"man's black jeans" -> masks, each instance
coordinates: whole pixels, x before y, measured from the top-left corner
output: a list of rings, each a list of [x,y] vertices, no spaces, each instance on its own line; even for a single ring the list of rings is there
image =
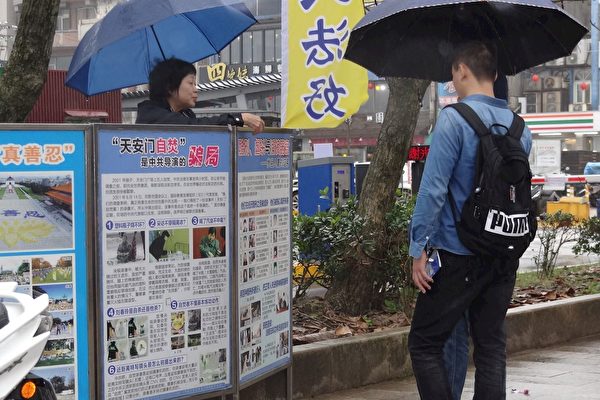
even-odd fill
[[[469,310],[470,331],[474,346],[475,380],[475,400],[498,400],[506,398],[506,342],[504,320],[513,292],[518,261],[504,261],[485,259],[473,256],[460,256],[440,250],[442,267],[434,277],[434,282],[430,291],[418,297],[409,335],[409,349],[420,395],[422,400],[451,400],[452,396],[443,358],[443,346],[458,321],[462,316],[465,310]]]

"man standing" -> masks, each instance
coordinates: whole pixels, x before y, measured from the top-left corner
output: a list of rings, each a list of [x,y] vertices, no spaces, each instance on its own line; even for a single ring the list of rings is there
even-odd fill
[[[504,320],[513,291],[518,261],[476,256],[459,241],[451,203],[448,194],[450,190],[457,209],[461,210],[473,186],[479,138],[470,126],[455,109],[447,108],[441,112],[433,134],[431,147],[426,164],[412,221],[410,254],[413,258],[413,281],[421,293],[418,298],[409,336],[409,348],[420,395],[425,400],[453,399],[443,358],[443,346],[456,324],[468,309],[471,334],[475,348],[474,357],[476,369],[474,399],[504,399],[506,390],[506,348]],[[497,124],[508,127],[513,123],[513,113],[508,108],[506,101],[494,98],[493,85],[496,75],[496,56],[491,48],[480,42],[469,42],[457,48],[454,54],[452,68],[453,83],[460,98],[476,112],[487,127]],[[432,279],[426,272],[426,246],[438,249],[442,267]],[[521,145],[528,154],[531,146],[531,133],[526,127],[521,137]],[[506,129],[492,129],[494,134],[506,134]]]

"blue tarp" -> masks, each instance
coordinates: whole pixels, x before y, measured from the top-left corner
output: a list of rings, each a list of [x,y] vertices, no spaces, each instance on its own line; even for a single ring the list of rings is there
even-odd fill
[[[584,170],[584,175],[589,175],[600,174],[600,162],[588,162],[585,167]]]

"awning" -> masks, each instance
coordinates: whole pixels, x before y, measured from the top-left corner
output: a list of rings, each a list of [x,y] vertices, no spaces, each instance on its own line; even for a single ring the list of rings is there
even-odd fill
[[[198,91],[202,92],[243,87],[266,84],[281,83],[281,73],[272,73],[274,74],[256,75],[238,79],[225,80],[202,83],[197,85]],[[125,99],[144,97],[149,95],[149,89],[145,89],[143,90],[139,90],[132,92],[121,92],[122,98],[127,98]]]
[[[342,148],[348,146],[347,138],[342,137],[338,138],[333,137],[331,138],[310,138],[310,144],[332,143],[334,148]],[[368,137],[362,138],[351,137],[350,140],[350,147],[358,147],[377,146],[377,137]]]
[[[72,117],[89,118],[108,118],[109,115],[108,112],[99,110],[73,110],[65,109],[65,114]]]

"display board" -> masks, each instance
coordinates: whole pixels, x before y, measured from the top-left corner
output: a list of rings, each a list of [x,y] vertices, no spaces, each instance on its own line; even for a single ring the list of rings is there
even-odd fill
[[[0,127],[0,281],[17,281],[19,291],[36,297],[45,292],[49,297],[48,311],[52,318],[51,333],[37,365],[32,372],[50,381],[60,399],[88,399],[88,308],[86,240],[87,236],[86,193],[86,137],[89,133],[82,127],[51,127],[35,126],[12,130],[8,127]]]
[[[239,335],[237,339],[239,350],[238,368],[240,381],[242,385],[260,378],[291,363],[291,302],[292,296],[291,273],[291,136],[287,134],[267,133],[255,135],[249,132],[237,132],[237,207],[238,289],[237,294],[238,312],[236,317]]]
[[[231,309],[231,239],[232,214],[231,172],[232,134],[222,128],[218,131],[161,127],[150,129],[129,127],[115,128],[99,126],[96,138],[99,266],[101,270],[100,308],[102,337],[101,352],[102,376],[101,391],[104,399],[167,399],[199,394],[217,393],[232,388]]]

